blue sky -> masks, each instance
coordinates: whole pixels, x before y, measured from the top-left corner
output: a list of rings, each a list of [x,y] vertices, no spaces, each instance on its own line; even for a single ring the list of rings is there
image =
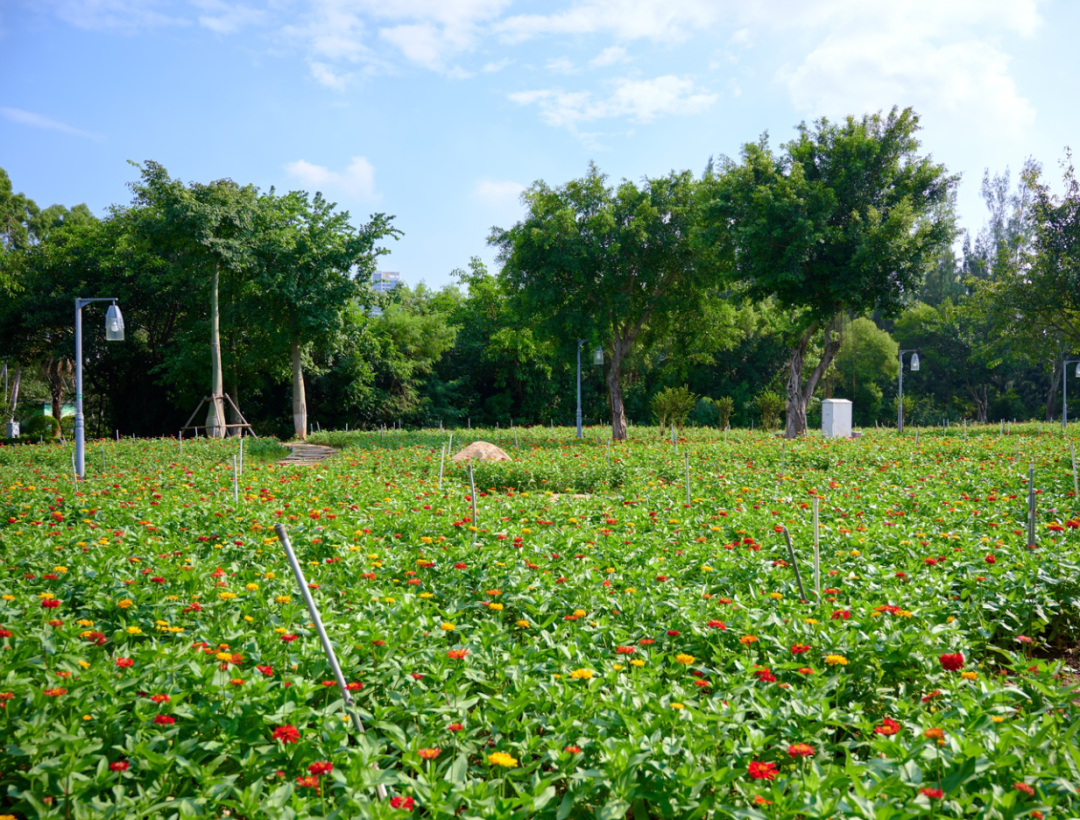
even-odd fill
[[[156,160],[185,182],[229,178],[263,188],[319,190],[362,222],[374,211],[390,213],[405,234],[379,268],[400,271],[405,282],[440,287],[473,255],[494,261],[485,239],[492,225],[508,226],[521,216],[520,191],[538,178],[557,185],[584,173],[591,159],[616,182],[688,168],[700,173],[710,156],[737,155],[741,145],[768,131],[775,145],[790,138],[798,122],[912,105],[921,116],[923,149],[963,176],[959,204],[964,225],[976,231],[985,218],[979,190],[983,169],[1017,171],[1027,156],[1034,156],[1056,180],[1065,145],[1080,147],[1080,63],[1073,40],[1080,29],[1080,3],[1073,0],[581,0],[542,2],[482,0],[0,0],[0,165],[38,205],[87,203],[95,213],[130,200],[126,185],[138,175],[126,161]]]

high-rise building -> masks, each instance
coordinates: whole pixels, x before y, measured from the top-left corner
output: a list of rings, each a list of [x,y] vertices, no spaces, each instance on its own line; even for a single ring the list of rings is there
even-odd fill
[[[400,272],[378,271],[371,276],[372,287],[375,291],[383,293],[389,292],[401,284],[400,276]]]

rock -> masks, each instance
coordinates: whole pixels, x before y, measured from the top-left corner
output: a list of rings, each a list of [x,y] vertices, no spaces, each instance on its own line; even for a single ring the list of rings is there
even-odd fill
[[[482,441],[476,441],[452,456],[452,460],[456,462],[460,461],[477,460],[488,460],[503,461],[512,459],[505,452],[498,447],[490,443]]]

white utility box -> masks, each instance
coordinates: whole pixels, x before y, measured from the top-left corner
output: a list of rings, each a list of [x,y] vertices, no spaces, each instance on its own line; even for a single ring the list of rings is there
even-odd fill
[[[822,401],[822,432],[825,437],[852,437],[852,401],[843,399],[827,399]]]

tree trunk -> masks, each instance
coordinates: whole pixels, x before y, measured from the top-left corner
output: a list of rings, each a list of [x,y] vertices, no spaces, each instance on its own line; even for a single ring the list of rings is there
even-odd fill
[[[213,269],[211,284],[211,310],[210,314],[211,332],[211,365],[212,371],[210,404],[206,422],[208,437],[221,438],[225,433],[225,419],[223,403],[223,381],[221,357],[219,310],[219,269],[216,264]]]
[[[1049,422],[1053,420],[1056,407],[1056,396],[1058,389],[1062,370],[1059,366],[1060,358],[1056,357],[1050,372],[1046,401],[1045,416],[1045,420]]]
[[[307,414],[305,390],[302,368],[302,359],[299,339],[294,338],[291,343],[292,367],[292,405],[294,424],[294,434],[296,439],[305,441],[307,432]]]
[[[19,364],[16,369],[11,391],[9,410],[10,421],[14,421],[17,408],[18,398],[21,379],[21,364]]]
[[[786,438],[794,439],[807,431],[807,408],[819,382],[839,351],[841,344],[841,314],[837,313],[825,328],[825,340],[821,360],[804,385],[802,381],[804,360],[808,346],[819,325],[815,320],[804,333],[793,351],[789,364],[789,375],[786,389],[787,401]]]
[[[620,379],[621,364],[630,345],[617,337],[614,342],[611,363],[606,376],[612,415],[612,438],[616,441],[627,440],[627,426]]]

